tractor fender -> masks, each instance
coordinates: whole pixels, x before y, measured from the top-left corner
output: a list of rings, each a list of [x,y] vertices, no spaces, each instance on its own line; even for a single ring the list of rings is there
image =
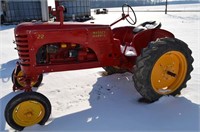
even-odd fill
[[[152,41],[154,41],[158,39],[159,38],[166,38],[166,37],[170,38],[174,38],[174,35],[170,32],[166,30],[160,29],[148,29],[150,30],[145,30],[141,32],[140,32],[134,36],[134,38],[132,42],[136,50],[138,55],[142,54],[141,53],[141,50],[146,47],[147,47],[148,44]]]

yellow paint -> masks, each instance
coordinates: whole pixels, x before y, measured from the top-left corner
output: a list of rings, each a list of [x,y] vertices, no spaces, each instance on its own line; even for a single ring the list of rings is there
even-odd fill
[[[72,47],[76,47],[76,44],[71,44]]]
[[[37,39],[44,39],[45,35],[44,37],[44,34],[38,34],[37,37]]]
[[[106,36],[105,34],[107,33],[104,31],[96,31],[92,32],[92,37],[97,38],[107,37]]]
[[[67,44],[61,44],[61,48],[67,48]]]
[[[187,71],[187,62],[185,57],[181,52],[177,51],[171,51],[162,55],[156,62],[151,73],[151,83],[154,90],[158,93],[164,95],[170,94],[177,90],[183,82],[185,79]],[[171,72],[171,76],[170,74]]]
[[[31,125],[38,124],[44,117],[45,113],[45,109],[43,105],[39,102],[33,100],[30,100],[22,102],[15,107],[12,114],[13,119],[15,123],[19,125],[24,127],[29,126],[33,126]]]
[[[17,76],[17,80],[18,84],[22,86],[22,87],[26,87],[26,82],[22,79],[24,78],[24,74],[20,69],[20,72],[15,76]],[[35,81],[31,81],[31,85],[32,87],[38,82]]]

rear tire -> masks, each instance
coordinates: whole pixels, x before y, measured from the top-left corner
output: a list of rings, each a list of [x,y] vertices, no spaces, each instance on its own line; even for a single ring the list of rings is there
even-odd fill
[[[118,73],[124,73],[128,71],[124,69],[120,69],[119,67],[110,66],[106,66],[108,67],[103,67],[103,68],[107,73],[107,75],[110,75]]]
[[[136,64],[133,69],[133,79],[135,86],[136,89],[143,97],[151,102],[158,100],[161,97],[165,95],[169,95],[176,96],[174,95],[180,94],[181,90],[186,87],[186,85],[187,81],[191,78],[190,74],[193,69],[192,62],[193,64],[193,59],[191,55],[192,53],[187,44],[182,41],[175,38],[163,38],[151,43],[147,47],[142,50],[141,55],[137,57]]]
[[[39,93],[35,92],[25,92],[17,95],[10,100],[6,106],[4,114],[7,122],[13,129],[18,130],[20,131],[24,129],[24,127],[31,126],[35,124],[37,124],[44,125],[47,120],[48,120],[51,113],[51,105],[49,100],[43,95]]]

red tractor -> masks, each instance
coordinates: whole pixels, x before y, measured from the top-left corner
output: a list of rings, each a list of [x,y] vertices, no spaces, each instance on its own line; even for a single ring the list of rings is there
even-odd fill
[[[23,130],[24,127],[30,126],[36,124],[44,125],[51,113],[51,105],[49,100],[44,95],[32,91],[32,87],[37,87],[42,83],[43,73],[63,71],[82,69],[101,67],[103,67],[108,74],[127,72],[133,73],[133,81],[138,92],[147,100],[152,102],[158,100],[161,96],[168,95],[178,95],[182,89],[186,87],[186,82],[191,78],[190,74],[193,69],[192,63],[193,63],[192,53],[187,44],[180,40],[175,38],[173,34],[165,30],[161,29],[161,24],[154,21],[147,21],[137,26],[127,26],[111,29],[111,26],[125,19],[132,25],[136,23],[136,16],[133,10],[130,6],[126,4],[122,6],[122,17],[110,25],[106,25],[78,23],[63,23],[63,17],[60,17],[60,22],[34,22],[22,23],[15,28],[15,38],[19,57],[19,61],[16,66],[12,74],[13,90],[24,90],[25,92],[19,94],[12,98],[8,103],[5,110],[5,118],[8,124],[13,128],[17,130]],[[59,6],[60,16],[63,16],[64,7]]]

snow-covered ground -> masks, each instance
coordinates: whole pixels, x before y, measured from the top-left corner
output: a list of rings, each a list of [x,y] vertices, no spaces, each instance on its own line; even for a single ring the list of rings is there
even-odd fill
[[[104,70],[101,68],[53,73],[45,74],[42,84],[36,91],[41,93],[48,97],[52,105],[52,113],[49,120],[45,126],[36,125],[31,127],[25,128],[24,131],[160,131],[176,131],[185,131],[192,132],[190,131],[200,132],[200,12],[171,12],[166,15],[162,12],[136,12],[138,20],[137,24],[149,20],[154,20],[162,22],[162,28],[170,31],[175,34],[176,37],[186,42],[193,52],[194,61],[193,65],[194,69],[191,80],[187,84],[187,88],[183,90],[181,95],[177,97],[163,97],[159,100],[150,104],[139,103],[138,99],[142,97],[138,94],[133,85],[132,76],[130,73],[118,74],[107,76],[101,76]],[[12,92],[12,83],[10,77],[18,57],[16,50],[14,50],[15,45],[13,43],[14,38],[13,33],[14,26],[1,26],[0,37],[0,104],[0,131],[13,131],[13,129],[8,126],[4,118],[4,110],[7,103],[12,97],[20,93],[21,92]],[[110,12],[106,15],[93,15],[96,19],[93,22],[97,23],[110,24],[119,17],[121,8],[115,8],[116,12]],[[189,8],[200,10],[200,4],[186,6]],[[113,27],[129,25],[125,20]],[[181,5],[176,5],[176,9],[184,8]]]

